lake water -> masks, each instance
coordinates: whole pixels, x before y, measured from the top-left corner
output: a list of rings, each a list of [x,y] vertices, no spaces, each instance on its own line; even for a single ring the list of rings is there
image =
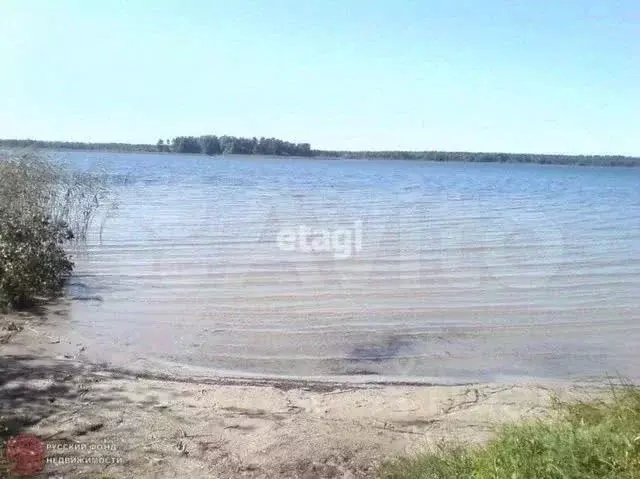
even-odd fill
[[[69,290],[74,298],[67,328],[86,345],[88,358],[121,366],[214,374],[338,378],[346,380],[414,380],[441,383],[506,380],[516,378],[592,379],[612,374],[640,379],[640,169],[496,164],[433,163],[414,161],[374,161],[92,153],[63,154],[77,167],[108,172],[120,205],[92,231],[86,249],[76,254],[77,270]]]

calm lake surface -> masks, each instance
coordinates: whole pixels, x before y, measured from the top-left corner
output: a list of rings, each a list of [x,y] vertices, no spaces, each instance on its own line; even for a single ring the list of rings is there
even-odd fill
[[[106,172],[118,197],[118,209],[100,218],[85,250],[76,253],[77,270],[69,289],[73,299],[68,328],[86,347],[89,358],[119,366],[155,368],[174,372],[380,380],[416,380],[440,383],[538,378],[588,380],[610,374],[640,379],[640,169],[497,164],[223,157],[73,152],[61,154],[77,167]]]

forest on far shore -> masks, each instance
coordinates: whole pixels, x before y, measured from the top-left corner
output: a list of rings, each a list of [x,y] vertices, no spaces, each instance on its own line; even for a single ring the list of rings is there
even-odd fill
[[[548,154],[509,153],[487,152],[456,152],[434,151],[324,151],[316,150],[313,155],[326,157],[352,159],[395,159],[444,162],[448,161],[467,162],[521,163],[526,163],[595,166],[640,166],[640,157],[633,157],[618,155],[570,155]]]
[[[172,139],[160,139],[154,144],[102,143],[73,142],[5,139],[0,139],[0,147],[11,148],[43,148],[69,150],[110,151],[123,152],[157,152],[203,154],[211,155],[230,154],[292,156],[312,156],[311,146],[307,143],[294,143],[274,138],[248,138],[229,136],[205,135],[201,136],[179,136]]]
[[[312,150],[310,143],[295,143],[273,138],[248,138],[229,136],[204,135],[202,136],[179,136],[172,139],[160,139],[154,144],[99,143],[50,141],[30,140],[0,139],[0,148],[27,148],[127,152],[151,152],[216,155],[233,154],[336,158],[353,159],[393,159],[444,162],[449,161],[472,162],[525,163],[608,166],[640,166],[640,157],[633,157],[618,155],[572,155],[484,152],[405,151],[354,151]]]

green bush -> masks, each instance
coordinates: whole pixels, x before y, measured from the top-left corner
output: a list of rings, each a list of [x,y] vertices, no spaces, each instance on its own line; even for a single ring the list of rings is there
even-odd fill
[[[0,158],[0,309],[11,309],[31,306],[40,299],[49,299],[61,293],[65,282],[72,272],[73,263],[65,247],[72,239],[83,238],[106,190],[95,177],[66,169],[60,164],[42,157],[27,154],[8,158]]]
[[[38,297],[50,298],[60,293],[65,281],[71,273],[73,264],[63,247],[65,243],[73,238],[73,233],[64,222],[55,222],[45,215],[37,212],[19,213],[12,211],[0,211],[0,306],[4,308],[19,308],[31,306]]]

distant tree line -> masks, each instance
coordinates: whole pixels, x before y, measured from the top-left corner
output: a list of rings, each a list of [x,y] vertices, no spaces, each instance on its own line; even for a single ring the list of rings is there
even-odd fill
[[[451,161],[464,162],[524,163],[551,164],[594,166],[640,166],[640,157],[632,157],[616,155],[561,155],[539,154],[502,153],[456,152],[424,151],[420,152],[396,151],[340,151],[314,150],[313,155],[317,157],[323,157],[353,159],[396,159],[443,162]]]
[[[211,155],[230,154],[293,156],[312,156],[312,151],[309,143],[294,143],[274,138],[247,138],[228,136],[203,135],[198,137],[192,136],[180,136],[169,140],[159,139],[155,145],[147,144],[66,142],[30,140],[0,139],[0,147],[9,148],[43,148],[69,150],[96,150],[126,152],[165,152],[203,154]]]
[[[30,140],[0,139],[0,148],[44,148],[66,150],[94,150],[125,152],[152,152],[185,153],[213,155],[228,154],[263,155],[342,158],[349,159],[396,159],[444,162],[448,161],[471,162],[524,163],[607,166],[640,166],[640,157],[632,157],[616,155],[565,155],[505,153],[419,151],[348,151],[312,150],[308,143],[294,143],[272,138],[248,138],[229,136],[204,135],[202,136],[181,136],[170,139],[159,139],[155,145],[149,144],[64,142]]]
[[[149,152],[156,151],[155,145],[147,144],[111,143],[66,142],[60,141],[46,141],[27,139],[0,139],[0,147],[7,148],[27,148],[50,149],[73,150],[111,151],[124,152]]]

